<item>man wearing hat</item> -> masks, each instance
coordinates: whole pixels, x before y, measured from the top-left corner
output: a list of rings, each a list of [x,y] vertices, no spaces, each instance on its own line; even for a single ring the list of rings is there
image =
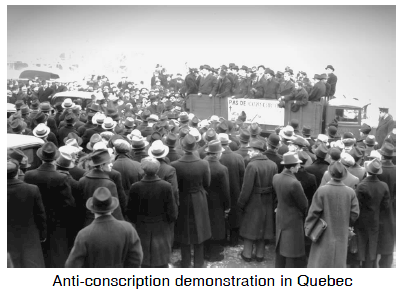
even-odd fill
[[[275,267],[279,268],[290,267],[294,267],[298,268],[305,267],[305,247],[303,225],[308,203],[301,184],[294,175],[299,170],[301,161],[296,152],[287,152],[282,156],[284,160],[280,163],[286,168],[279,174],[273,176],[273,183],[277,198],[278,204],[276,210],[276,254]]]
[[[388,185],[390,196],[390,202],[388,208],[380,212],[378,244],[376,253],[382,255],[377,265],[381,268],[390,268],[392,264],[396,238],[396,167],[392,162],[395,147],[390,142],[385,142],[379,151],[382,156],[382,173],[377,175],[378,179]]]
[[[18,175],[19,167],[18,162],[14,160],[7,161],[7,250],[15,267],[20,268],[41,268],[45,267],[43,254],[40,243],[45,241],[47,237],[47,232],[46,215],[40,192],[38,186],[26,183],[18,179]]]
[[[264,80],[263,85],[263,90],[264,88],[263,98],[268,99],[278,99],[279,95],[278,91],[279,89],[279,84],[275,79],[274,77],[275,75],[274,71],[268,68],[264,71],[265,82]]]
[[[27,125],[22,119],[16,118],[11,122],[10,126],[12,133],[17,134],[23,134],[28,135],[32,134],[31,130],[27,128]],[[9,131],[8,133],[10,133]]]
[[[386,183],[379,180],[378,175],[382,174],[383,170],[381,161],[374,159],[374,160],[365,162],[364,165],[368,176],[360,182],[357,188],[356,192],[360,207],[360,215],[354,226],[355,232],[358,237],[358,248],[357,259],[361,261],[363,268],[374,268],[377,256],[377,251],[380,217],[380,212],[389,208],[389,204],[391,201],[388,185]]]
[[[189,71],[189,72],[186,76],[184,82],[184,86],[180,91],[181,94],[185,97],[186,97],[190,94],[197,94],[198,92],[198,87],[196,79],[197,74],[197,70],[195,69],[190,68]]]
[[[18,177],[17,179],[24,181],[25,171],[26,173],[27,168],[31,167],[31,164],[28,163],[28,158],[20,149],[16,149],[12,148],[7,150],[8,158],[16,160],[18,165],[19,165]]]
[[[221,144],[220,140],[214,139],[209,142],[205,150],[207,155],[205,159],[209,164],[211,174],[210,185],[207,193],[207,197],[212,236],[211,239],[205,242],[205,258],[209,261],[220,261],[224,259],[223,251],[224,249],[221,244],[225,240],[226,235],[225,212],[230,210],[230,199],[229,176],[228,170],[226,166],[222,165],[219,161],[224,150]]]
[[[95,112],[89,111],[87,113],[87,119],[86,123],[83,124],[85,125],[79,126],[77,130],[80,137],[82,137],[84,134],[86,130],[91,129],[97,126],[92,122],[93,117],[95,114]]]
[[[209,71],[210,67],[208,65],[204,65],[202,71],[201,69],[202,76],[200,82],[199,81],[198,95],[202,95],[203,94],[208,95],[212,98],[215,87],[216,89],[217,80]]]
[[[279,84],[278,93],[278,98],[283,96],[283,97],[288,95],[291,94],[294,89],[295,88],[294,83],[291,79],[291,73],[290,71],[286,71],[285,70],[283,79],[284,81]]]
[[[238,82],[233,88],[233,97],[236,98],[246,98],[248,97],[249,87],[249,79],[247,78],[247,74],[248,68],[244,65],[243,65],[238,72]]]
[[[356,146],[360,147],[364,149],[366,148],[364,141],[371,131],[371,127],[367,124],[365,123],[364,122],[359,130],[360,132],[360,138],[358,139],[357,140]]]
[[[344,165],[347,170],[347,176],[343,181],[343,183],[347,186],[352,188],[352,189],[356,190],[357,186],[359,183],[359,179],[355,176],[350,173],[348,169],[353,166],[355,162],[353,158],[350,154],[346,153],[341,153],[339,149],[337,148],[331,148],[330,150],[330,154],[333,161],[339,161]],[[332,179],[327,169],[327,171],[324,173],[320,186],[322,186],[329,182]]]
[[[50,128],[51,132],[55,134],[56,135],[58,130],[57,127],[56,122],[53,116],[54,115],[51,115],[52,108],[49,102],[42,102],[39,106],[39,111],[46,115],[46,123],[49,128]],[[61,120],[63,120],[62,118]]]
[[[265,240],[274,240],[274,203],[273,178],[278,170],[276,164],[262,154],[265,150],[265,142],[258,140],[252,140],[249,145],[249,151],[250,161],[247,166],[244,174],[243,183],[237,203],[238,207],[242,210],[243,214],[240,229],[240,234],[244,239],[244,246],[243,250],[240,254],[242,259],[247,262],[252,261],[252,251],[253,243],[256,243],[256,254],[255,261],[260,262],[264,261]]]
[[[278,173],[281,173],[284,167],[281,163],[282,162],[282,158],[277,152],[278,150],[281,146],[280,141],[280,137],[275,133],[271,133],[269,137],[268,136],[267,145],[268,149],[263,153],[268,159],[272,161],[277,165],[278,169]]]
[[[57,126],[59,126],[61,120],[60,117],[62,115],[64,108],[63,110],[62,104],[61,102],[57,102],[54,106],[55,112],[54,119]]]
[[[327,66],[325,69],[328,75],[327,83],[330,85],[329,98],[330,99],[334,98],[334,97],[336,90],[336,86],[338,78],[337,77],[334,73],[334,67],[331,65],[327,65]]]
[[[58,132],[58,138],[59,146],[63,146],[65,144],[63,139],[67,137],[69,133],[75,133],[78,137],[78,133],[74,126],[75,123],[77,119],[75,115],[73,114],[69,114],[64,117],[65,126],[61,127]]]
[[[55,146],[58,146],[58,141],[55,134],[49,130],[51,129],[46,125],[47,124],[41,123],[37,125],[32,132],[34,136],[42,139],[46,142],[51,142],[55,144]]]
[[[321,82],[322,79],[321,75],[315,74],[314,78],[315,83],[312,88],[309,94],[308,101],[310,101],[317,102],[321,100],[321,98],[325,96],[326,92],[326,88],[325,84]]]
[[[98,134],[104,131],[105,131],[102,126],[106,117],[105,115],[100,113],[96,113],[92,118],[92,121],[95,126],[94,128],[88,129],[85,131],[81,138],[83,139],[82,147],[85,148],[90,139],[94,134],[98,133]]]
[[[362,163],[364,154],[364,150],[360,148],[356,147],[353,147],[349,152],[350,155],[354,158],[355,164],[348,169],[349,171],[350,172],[357,177],[358,177],[359,181],[362,181],[366,176],[366,170],[364,167],[360,166],[360,163]]]
[[[320,144],[315,151],[316,159],[311,165],[305,168],[307,172],[312,174],[316,176],[316,180],[317,188],[320,184],[323,176],[329,165],[329,162],[325,161],[325,159],[328,153],[328,149],[327,148],[324,144]]]
[[[285,153],[289,151],[288,146],[288,141],[289,141],[295,137],[293,127],[289,125],[286,126],[280,130],[279,135],[279,136],[281,140],[281,145],[278,150],[278,154],[281,156]]]
[[[246,167],[250,159],[248,153],[249,149],[248,148],[248,144],[250,140],[250,133],[248,130],[244,129],[240,129],[239,132],[238,138],[240,143],[240,146],[238,150],[234,151],[235,153],[239,154],[243,157],[245,166]]]
[[[149,142],[144,137],[140,136],[134,136],[129,138],[131,138],[132,149],[130,152],[130,156],[133,160],[138,162],[140,163],[142,159],[148,156],[148,154],[145,150],[145,149],[149,144]]]
[[[388,113],[389,109],[387,108],[379,108],[379,121],[378,125],[376,129],[376,140],[379,144],[378,148],[380,148],[384,142],[385,139],[390,132],[395,128],[395,124],[396,124],[392,116]]]
[[[213,128],[209,128],[206,132],[203,133],[202,138],[202,139],[205,144],[199,148],[198,149],[199,156],[202,160],[203,159],[206,157],[206,148],[208,147],[208,143],[213,140],[217,139],[217,134]]]
[[[168,146],[169,150],[169,151],[166,157],[172,162],[176,161],[185,153],[181,150],[178,150],[174,148],[177,146],[177,135],[171,132],[170,132],[165,136],[164,143],[164,144]]]
[[[53,163],[58,158],[60,153],[52,142],[46,142],[42,147],[37,150],[37,157],[42,160],[42,165],[35,169],[26,172],[24,180],[27,183],[37,185],[40,191],[47,217],[47,225],[48,233],[47,240],[43,245],[43,250],[46,267],[63,267],[66,259],[69,253],[69,242],[66,238],[74,225],[70,222],[71,218],[74,214],[75,200],[72,195],[71,187],[67,176],[56,171],[56,167]]]
[[[238,242],[238,231],[240,226],[241,218],[241,214],[240,210],[237,206],[237,202],[243,183],[244,174],[245,170],[245,164],[243,156],[239,154],[232,151],[229,146],[231,142],[227,133],[219,133],[218,138],[221,143],[224,150],[221,156],[220,163],[228,168],[229,175],[231,208],[229,216],[230,236],[230,243],[232,246],[236,246]]]
[[[305,235],[309,235],[320,218],[326,222],[327,227],[318,241],[312,244],[307,267],[314,268],[346,268],[348,237],[348,229],[357,219],[359,215],[359,204],[355,192],[352,188],[348,187],[342,182],[347,176],[347,170],[341,162],[337,161],[328,166],[328,170],[332,179],[325,185],[319,188],[315,194],[304,225]]]
[[[175,233],[175,241],[181,244],[181,267],[190,267],[191,261],[191,245],[194,245],[194,267],[199,268],[204,266],[203,243],[211,237],[211,228],[207,204],[206,193],[210,185],[210,172],[208,162],[200,159],[192,153],[197,150],[197,143],[194,136],[187,134],[181,141],[181,146],[185,153],[183,157],[171,164],[176,170],[178,182],[180,204]]]
[[[292,112],[296,112],[302,107],[308,104],[308,94],[306,90],[303,86],[303,82],[299,81],[294,82],[294,87],[291,93],[280,97],[279,98],[280,101],[286,101],[284,102],[290,101],[292,102],[291,107]]]
[[[139,237],[136,230],[130,223],[123,220],[118,220],[112,215],[119,207],[119,202],[117,198],[113,196],[109,188],[101,186],[94,190],[92,197],[87,200],[85,204],[86,208],[94,215],[95,219],[91,224],[80,231],[75,239],[74,246],[66,262],[65,267],[70,268],[80,268],[84,267],[89,268],[139,268],[143,259],[143,253]]]
[[[215,86],[212,92],[212,96],[216,96],[218,98],[226,98],[230,96],[231,96],[232,90],[232,83],[226,75],[226,71],[221,70]],[[234,76],[233,83],[235,83],[236,78],[238,77]]]
[[[42,103],[43,102],[49,102],[51,97],[54,93],[53,89],[49,87],[45,80],[43,82],[42,80],[42,85],[43,86],[39,87],[38,92],[39,101]]]

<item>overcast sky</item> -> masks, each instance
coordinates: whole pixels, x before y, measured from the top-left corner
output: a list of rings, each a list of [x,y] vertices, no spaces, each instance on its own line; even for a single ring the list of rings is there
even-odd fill
[[[208,64],[215,67],[232,62],[237,64],[250,66],[262,64],[276,71],[289,66],[295,71],[304,70],[311,76],[317,73],[325,73],[325,65],[332,64],[338,77],[337,94],[364,99],[371,99],[374,106],[384,105],[395,110],[396,80],[396,13],[395,6],[8,6],[7,20],[8,28],[8,53],[39,55],[44,53],[55,56],[67,50],[72,50],[93,60],[105,60],[109,55],[122,52],[143,54],[142,63],[149,65],[161,63],[171,72],[181,71],[186,60],[191,66],[198,67],[202,64]]]

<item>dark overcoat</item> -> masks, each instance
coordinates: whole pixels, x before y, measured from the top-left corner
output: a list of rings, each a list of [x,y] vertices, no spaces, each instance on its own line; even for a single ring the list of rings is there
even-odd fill
[[[185,78],[184,85],[185,83],[185,89],[184,95],[185,93],[190,94],[197,94],[198,92],[198,87],[195,76],[192,74],[188,74]]]
[[[294,89],[294,84],[290,79],[289,81],[285,81],[280,83],[278,89],[278,97],[283,96],[285,96],[291,94]]]
[[[276,80],[272,78],[269,82],[268,80],[263,84],[264,92],[264,98],[273,99],[278,99],[279,97],[279,85],[280,85]]]
[[[140,163],[143,158],[148,157],[148,153],[143,149],[141,150],[131,150],[130,155],[130,156],[133,160],[138,162]]]
[[[177,224],[176,222],[175,237],[176,241],[183,244],[198,244],[202,243],[211,237],[211,230],[207,200],[206,195],[206,191],[210,185],[210,171],[208,163],[198,158],[192,154],[187,154],[171,164],[176,170],[178,182],[179,194],[179,204],[180,202]]]
[[[199,93],[208,95],[211,94],[213,95],[217,82],[217,79],[211,74],[209,74],[205,77],[201,77],[201,80],[199,85],[199,89],[198,91]]]
[[[128,155],[124,154],[117,155],[113,164],[113,169],[120,172],[121,176],[122,186],[127,197],[132,184],[141,180],[144,174],[144,172],[139,162],[134,161],[130,159]]]
[[[143,253],[139,237],[134,227],[129,222],[118,220],[110,215],[103,215],[94,220],[91,224],[80,231],[75,240],[74,246],[65,264],[65,268],[137,268],[141,265],[143,257]]]
[[[247,147],[240,147],[238,150],[234,151],[235,153],[239,154],[243,157],[244,161],[245,167],[248,165],[250,158],[248,154],[248,152],[249,148]]]
[[[132,185],[129,195],[128,212],[128,219],[136,224],[136,228],[140,238],[144,255],[142,264],[149,266],[161,266],[170,262],[172,239],[172,235],[170,226],[176,219],[178,214],[178,210],[172,190],[171,184],[161,179],[157,176],[149,176],[145,175],[142,180]]]
[[[289,170],[285,169],[281,173],[274,176],[273,183],[277,198],[276,225],[276,248],[283,257],[301,257],[305,255],[304,226],[304,219],[308,206],[308,202],[301,184]]]
[[[118,194],[115,183],[111,180],[107,173],[104,172],[99,169],[92,169],[83,176],[79,181],[79,186],[80,196],[78,196],[77,203],[79,211],[80,216],[77,217],[81,220],[82,227],[87,226],[92,223],[94,219],[94,215],[91,211],[86,208],[86,203],[88,199],[92,197],[95,190],[100,187],[105,187],[109,189],[113,197],[118,198]],[[116,208],[112,214],[115,218],[119,220],[123,220],[123,217],[121,209],[121,199],[120,201],[120,205]]]
[[[83,177],[86,172],[87,171],[81,168],[76,165],[76,166],[72,167],[74,168],[69,169],[69,172],[72,177],[77,181],[79,181],[81,177]]]
[[[112,168],[111,171],[107,171],[105,172],[114,183],[115,183],[121,208],[122,213],[124,214],[126,210],[127,200],[128,202],[128,197],[126,194],[122,184],[122,177],[120,172]]]
[[[172,162],[176,161],[180,158],[181,158],[184,153],[182,150],[176,150],[175,148],[171,147],[169,147],[169,151],[166,157]]]
[[[325,185],[319,188],[315,194],[305,222],[305,231],[308,235],[318,219],[321,218],[327,223],[327,227],[318,241],[312,244],[308,263],[308,267],[313,268],[342,268],[346,267],[348,236],[348,227],[359,217],[359,204],[354,190],[346,186],[341,182],[332,180]]]
[[[19,268],[32,268],[37,267],[44,268],[45,264],[40,241],[47,237],[46,230],[47,230],[46,219],[46,215],[39,189],[36,185],[27,184],[20,180],[16,179],[7,179],[7,252],[10,253],[14,267]]]
[[[263,155],[258,155],[250,159],[250,160],[246,168],[244,176],[243,183],[237,204],[243,211],[243,217],[240,228],[240,235],[245,238],[252,240],[270,239],[274,239],[274,208],[273,177],[277,172],[277,168],[276,164]]]
[[[243,184],[243,181],[245,173],[245,164],[244,160],[242,156],[230,150],[231,149],[227,146],[224,147],[225,150],[222,155],[219,161],[223,165],[227,167],[229,176],[230,194],[230,203],[231,209],[228,216],[230,228],[239,228],[241,223],[242,215],[240,208],[237,204]]]
[[[377,176],[380,180],[388,185],[390,194],[390,199],[391,201],[387,209],[380,212],[379,225],[380,223],[379,231],[378,246],[377,253],[385,255],[393,253],[395,244],[396,234],[396,166],[389,160],[383,160],[382,165],[383,173]]]
[[[230,134],[229,132],[229,138],[231,141],[229,144],[229,148],[233,151],[234,151],[238,150],[240,146],[240,142],[235,132],[231,132]]]
[[[362,261],[369,260],[375,260],[377,255],[377,249],[379,230],[379,221],[380,211],[388,209],[390,201],[390,195],[388,187],[386,183],[379,180],[377,176],[373,175],[374,176],[369,176],[360,182],[356,190],[356,194],[359,202],[360,210],[360,214],[358,219],[355,224],[355,231],[358,237],[358,249],[357,258]]]
[[[101,125],[96,125],[94,128],[88,129],[85,131],[81,138],[82,138],[83,141],[81,146],[86,149],[86,146],[87,144],[90,140],[93,134],[94,135],[96,133],[100,134],[101,133],[104,131],[105,131],[102,127]]]
[[[309,93],[308,101],[320,101],[323,96],[325,96],[326,92],[326,88],[325,84],[320,81],[315,84]]]
[[[304,167],[301,167],[297,173],[295,175],[296,179],[299,180],[303,188],[305,194],[308,201],[308,207],[309,209],[314,195],[317,189],[317,185],[315,176],[314,175],[307,172]]]
[[[211,180],[210,185],[207,191],[207,196],[212,236],[212,240],[221,240],[225,239],[226,232],[225,223],[225,215],[224,211],[230,208],[230,198],[229,177],[228,168],[220,163],[218,159],[208,156],[205,159],[209,164],[211,176]]]
[[[45,262],[46,267],[63,267],[65,261],[69,253],[68,247],[69,243],[67,237],[70,231],[73,230],[75,225],[70,221],[75,214],[75,200],[73,198],[68,176],[58,172],[53,164],[48,163],[44,163],[35,170],[26,171],[24,181],[27,183],[37,185],[40,191],[47,218],[47,232],[48,234],[46,242],[42,244]]]
[[[221,97],[222,98],[226,98],[231,95],[232,84],[230,80],[226,77],[222,78],[224,79],[218,79],[214,89],[213,90],[212,95],[214,96],[216,95]]]
[[[58,133],[58,138],[59,146],[64,146],[65,144],[63,140],[64,138],[68,136],[69,133],[74,133],[78,135],[78,133],[74,126],[70,125],[66,125],[59,129]]]
[[[366,170],[365,168],[361,166],[356,163],[355,164],[355,165],[348,168],[348,170],[351,174],[355,176],[361,181],[366,177]]]
[[[285,165],[281,164],[282,160],[282,157],[275,151],[271,149],[269,149],[263,153],[268,159],[272,161],[277,165],[278,169],[278,173],[281,173]]]
[[[160,167],[157,173],[157,176],[161,179],[167,181],[171,185],[174,198],[177,206],[179,205],[179,200],[178,183],[177,176],[175,168],[170,165],[169,163],[170,163],[168,159],[158,159],[160,163]]]
[[[318,188],[321,183],[321,181],[324,174],[328,169],[329,163],[326,161],[319,158],[320,159],[315,160],[310,166],[306,166],[305,169],[308,173],[313,174],[316,178],[316,183]]]
[[[337,77],[334,73],[330,73],[328,76],[327,83],[330,84],[331,88],[330,89],[329,96],[334,96],[336,90],[336,86],[338,78]]]
[[[387,117],[380,120],[376,130],[376,136],[375,134],[376,140],[377,143],[378,141],[378,148],[381,148],[382,144],[383,144],[386,137],[393,129],[395,122],[390,114],[388,114]]]

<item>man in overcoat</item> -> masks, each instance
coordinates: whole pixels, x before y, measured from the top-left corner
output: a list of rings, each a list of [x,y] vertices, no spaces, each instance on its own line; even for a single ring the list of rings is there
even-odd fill
[[[220,133],[218,136],[224,150],[219,161],[223,165],[227,167],[229,174],[230,196],[230,205],[231,207],[228,219],[229,220],[230,234],[230,244],[234,246],[237,245],[239,236],[239,229],[241,222],[242,214],[240,209],[237,205],[238,200],[243,182],[245,171],[245,164],[244,160],[242,156],[234,152],[229,148],[230,140],[228,134],[224,133]]]
[[[283,160],[281,163],[285,167],[282,173],[278,174],[273,177],[273,183],[276,194],[278,204],[276,210],[276,254],[275,267],[280,268],[300,268],[305,267],[306,263],[305,250],[304,231],[303,227],[305,214],[307,210],[308,202],[301,184],[294,175],[299,170],[301,161],[298,157],[298,153],[288,152],[283,155]]]
[[[324,144],[320,144],[315,151],[315,154],[317,158],[311,165],[305,168],[307,172],[312,174],[315,175],[316,179],[317,188],[320,186],[322,178],[329,165],[329,162],[325,161],[325,159],[328,153],[328,150]]]
[[[248,145],[250,138],[250,132],[246,129],[240,129],[239,131],[239,135],[240,147],[238,150],[234,151],[235,153],[239,154],[243,157],[245,166],[246,167],[250,159],[248,152],[249,151],[248,146]]]
[[[68,237],[69,227],[74,226],[71,222],[71,218],[75,212],[75,200],[73,198],[68,176],[57,171],[54,162],[60,156],[60,153],[52,142],[47,142],[42,147],[37,150],[37,155],[42,161],[42,165],[35,170],[27,171],[25,175],[24,181],[29,184],[33,184],[39,187],[46,214],[48,239],[42,244],[45,262],[45,267],[63,267],[66,259],[69,253],[67,235]]]
[[[204,76],[202,77],[199,85],[198,94],[203,94],[211,96],[213,96],[213,93],[217,83],[217,79],[210,73],[209,72],[210,67],[206,65],[205,65],[202,70],[204,74]]]
[[[175,231],[175,240],[181,244],[181,267],[190,267],[191,261],[191,245],[194,245],[194,267],[203,267],[204,263],[203,247],[203,243],[211,237],[211,228],[207,201],[206,192],[210,185],[210,171],[208,162],[202,160],[192,153],[197,150],[197,143],[194,136],[187,134],[181,141],[181,146],[185,153],[180,159],[171,164],[176,170],[178,182],[180,204],[179,208],[178,219]]]
[[[226,76],[226,72],[222,70],[221,69],[220,75],[218,78],[217,82],[214,89],[213,88],[212,96],[215,96],[219,98],[226,98],[231,95],[231,93],[232,85],[230,81]]]
[[[315,74],[314,78],[313,78],[316,82],[311,90],[309,94],[308,101],[312,101],[317,102],[321,100],[321,98],[325,96],[326,92],[326,87],[324,83],[322,83],[321,79],[322,79],[320,75],[316,74]]]
[[[277,152],[280,146],[281,146],[280,142],[280,138],[277,134],[273,133],[272,132],[268,138],[267,142],[267,146],[269,148],[263,153],[268,159],[272,161],[277,165],[278,169],[278,173],[281,173],[283,169],[283,165],[281,164],[282,160],[282,158]]]
[[[327,184],[319,188],[315,194],[305,222],[305,232],[308,236],[320,217],[327,223],[327,227],[318,241],[312,244],[308,263],[308,267],[313,268],[342,268],[346,267],[347,251],[349,227],[355,222],[359,215],[359,204],[354,190],[344,185],[342,182],[347,176],[347,170],[338,160],[329,166],[328,170],[332,178]]]
[[[395,122],[391,114],[388,113],[389,109],[387,108],[379,108],[379,121],[378,125],[376,129],[376,142],[378,143],[378,147],[380,148],[384,142],[385,139],[388,134],[392,131],[395,126]]]
[[[260,140],[255,140],[250,143],[249,150],[250,160],[245,171],[243,183],[237,204],[243,212],[243,217],[240,228],[240,234],[244,239],[244,248],[240,255],[244,261],[250,262],[252,258],[252,247],[254,242],[256,242],[256,261],[261,263],[264,259],[265,240],[274,240],[274,203],[273,176],[277,173],[278,169],[275,163],[262,154],[265,150],[265,143]]]
[[[46,215],[40,192],[37,186],[25,183],[18,179],[18,164],[12,160],[7,163],[7,250],[11,257],[14,267],[23,268],[45,267],[44,259],[41,247],[41,241],[45,241],[47,234]]]
[[[108,188],[100,186],[94,191],[93,196],[86,201],[86,207],[95,215],[95,219],[91,224],[80,231],[75,240],[74,245],[65,264],[65,268],[139,268],[143,259],[143,253],[139,237],[134,227],[128,222],[114,218],[112,212],[119,207],[119,200],[113,196]]]

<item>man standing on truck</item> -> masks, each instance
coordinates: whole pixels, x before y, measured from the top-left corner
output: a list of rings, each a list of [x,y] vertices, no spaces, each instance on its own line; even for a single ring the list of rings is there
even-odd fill
[[[326,86],[325,84],[321,82],[322,78],[321,75],[317,74],[316,73],[313,79],[314,79],[315,83],[309,94],[308,102],[309,101],[313,101],[313,102],[317,101],[317,102],[321,100],[321,98],[325,96],[326,92]]]
[[[378,142],[378,146],[381,147],[386,137],[393,129],[395,125],[395,122],[392,116],[388,113],[389,109],[387,108],[379,108],[379,123],[376,130],[376,142]]]
[[[325,69],[326,69],[328,76],[327,83],[331,85],[331,87],[328,98],[330,99],[334,98],[335,93],[336,89],[336,84],[338,79],[336,75],[334,73],[334,68],[332,65],[328,65]]]

